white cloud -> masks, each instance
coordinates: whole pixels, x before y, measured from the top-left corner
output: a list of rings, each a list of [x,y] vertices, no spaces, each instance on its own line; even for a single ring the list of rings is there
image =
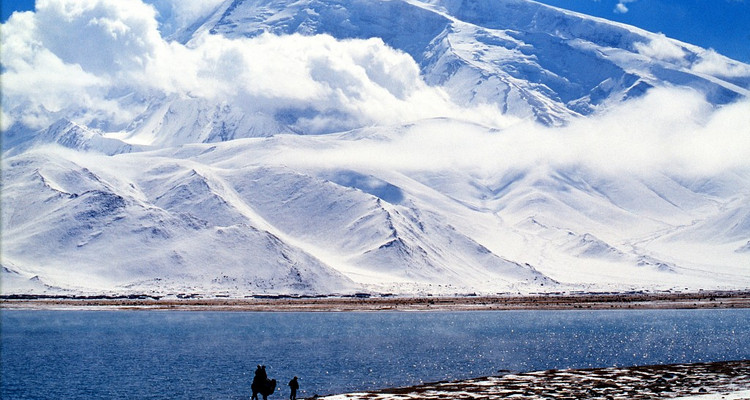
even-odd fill
[[[15,122],[15,120],[11,116],[7,114],[2,110],[0,108],[0,130],[4,131],[10,128]]]
[[[155,57],[157,52],[164,44],[158,32],[154,9],[137,0],[104,1],[100,0],[39,0],[36,6],[35,20],[37,27],[37,38],[43,46],[67,64],[77,64],[87,72],[100,75],[117,75],[128,71],[141,69]]]
[[[132,77],[128,71],[141,69],[153,55],[159,35],[154,35],[153,10],[136,1],[121,0],[110,5],[95,1],[59,1],[39,0],[36,5],[37,12],[16,13],[2,26],[3,70],[3,112],[32,128],[42,128],[61,116],[80,117],[86,122],[97,117],[123,124],[134,117],[137,109],[123,106],[116,99],[124,81],[130,85]]]
[[[497,131],[479,125],[447,120],[428,121],[403,129],[403,133],[392,134],[386,142],[380,137],[365,140],[347,141],[337,140],[321,148],[311,147],[286,150],[280,157],[275,153],[272,162],[303,167],[348,168],[353,166],[406,172],[459,170],[485,176],[495,176],[511,170],[583,168],[616,175],[625,173],[646,176],[654,173],[688,177],[704,176],[739,168],[750,169],[750,136],[746,133],[750,122],[750,99],[715,109],[699,94],[691,90],[662,88],[653,90],[643,97],[623,104],[602,115],[578,120],[563,128],[551,128],[525,123]]]
[[[41,0],[35,12],[12,17],[3,27],[4,71],[2,77],[10,89],[3,92],[3,111],[17,121],[27,121],[33,128],[41,128],[63,115],[85,124],[93,120],[113,121],[115,131],[144,108],[140,98],[172,95],[230,102],[252,113],[261,112],[271,115],[283,113],[294,128],[310,133],[327,132],[374,124],[389,124],[436,116],[479,119],[484,123],[503,125],[506,121],[496,110],[463,109],[453,104],[441,90],[427,86],[420,77],[418,66],[407,54],[391,49],[379,39],[339,41],[329,36],[262,36],[250,39],[230,39],[216,35],[203,35],[188,46],[164,40],[158,29],[156,9],[137,0]],[[42,107],[31,121],[24,103]],[[182,7],[192,16],[203,13],[205,9]],[[44,109],[51,112],[44,121]]]
[[[714,50],[710,49],[699,54],[698,61],[690,68],[695,72],[721,76],[730,78],[735,77],[750,77],[750,66],[727,58],[717,53]]]
[[[638,0],[620,0],[616,5],[613,11],[613,12],[623,14],[628,12],[629,10],[626,4],[634,2]]]
[[[674,41],[668,38],[664,34],[660,33],[652,37],[649,43],[636,42],[634,46],[637,52],[649,58],[654,58],[666,61],[680,61],[684,59],[686,54],[684,49]]]

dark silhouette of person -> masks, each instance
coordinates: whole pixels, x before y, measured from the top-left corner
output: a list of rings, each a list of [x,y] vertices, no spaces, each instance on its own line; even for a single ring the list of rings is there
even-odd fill
[[[298,376],[294,376],[294,378],[288,384],[291,390],[290,399],[291,400],[296,400],[296,393],[299,388],[298,380]]]

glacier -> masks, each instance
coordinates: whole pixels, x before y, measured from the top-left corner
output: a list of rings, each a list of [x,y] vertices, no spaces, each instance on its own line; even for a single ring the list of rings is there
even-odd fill
[[[747,289],[750,282],[750,66],[660,34],[524,0],[480,1],[438,0],[343,1],[327,0],[230,0],[161,37],[155,11],[137,0],[124,10],[106,1],[63,18],[70,10],[53,1],[33,13],[15,15],[3,27],[2,234],[1,294],[69,294],[338,295],[360,293],[435,295],[594,291]],[[65,48],[41,31],[48,22],[103,27],[103,47],[117,52],[111,65],[82,49]],[[34,82],[53,79],[61,67],[70,79],[41,93]]]

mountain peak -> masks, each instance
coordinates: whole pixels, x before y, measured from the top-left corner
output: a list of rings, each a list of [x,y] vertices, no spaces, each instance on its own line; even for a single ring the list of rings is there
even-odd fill
[[[456,103],[463,105],[493,104],[506,114],[533,119],[546,125],[560,125],[580,115],[588,115],[642,94],[651,87],[666,85],[688,86],[703,93],[715,104],[725,104],[747,95],[748,71],[741,77],[705,74],[707,58],[717,58],[715,53],[630,26],[555,8],[527,0],[490,1],[412,0],[339,2],[322,0],[290,1],[236,0],[219,11],[201,31],[233,38],[258,36],[263,33],[282,35],[296,33],[306,35],[327,34],[339,39],[355,39],[380,38],[389,46],[409,54],[418,63],[426,83],[444,88]],[[722,59],[727,68],[745,68],[744,64]]]

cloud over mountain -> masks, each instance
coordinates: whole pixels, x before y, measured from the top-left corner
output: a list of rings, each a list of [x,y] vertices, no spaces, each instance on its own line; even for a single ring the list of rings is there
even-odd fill
[[[338,40],[328,35],[306,36],[296,35],[286,36],[264,35],[254,38],[229,39],[219,35],[204,35],[187,45],[164,39],[159,31],[154,8],[137,0],[111,1],[89,0],[85,1],[43,1],[38,4],[36,13],[15,14],[4,26],[3,44],[5,59],[3,112],[10,117],[5,126],[16,120],[37,129],[50,124],[61,115],[76,116],[82,124],[102,119],[117,129],[143,111],[142,99],[155,94],[202,98],[214,101],[228,101],[251,113],[257,112],[280,117],[294,129],[307,133],[324,133],[374,124],[389,124],[436,116],[467,117],[498,124],[505,123],[495,110],[465,109],[451,102],[442,90],[425,85],[413,58],[387,46],[380,39]]]
[[[280,156],[278,162],[285,165],[297,165],[306,163],[323,164],[339,168],[354,165],[370,168],[378,167],[408,172],[438,170],[446,166],[487,175],[497,174],[509,170],[523,170],[543,165],[554,169],[580,167],[616,175],[624,173],[648,176],[656,172],[688,176],[714,174],[736,169],[750,168],[750,136],[745,128],[750,125],[750,101],[744,101],[716,109],[699,94],[689,90],[671,89],[655,89],[646,95],[593,118],[577,120],[563,128],[550,128],[531,123],[520,123],[498,131],[491,131],[483,126],[439,121],[415,127],[386,141],[345,142],[326,149],[299,149]]]

